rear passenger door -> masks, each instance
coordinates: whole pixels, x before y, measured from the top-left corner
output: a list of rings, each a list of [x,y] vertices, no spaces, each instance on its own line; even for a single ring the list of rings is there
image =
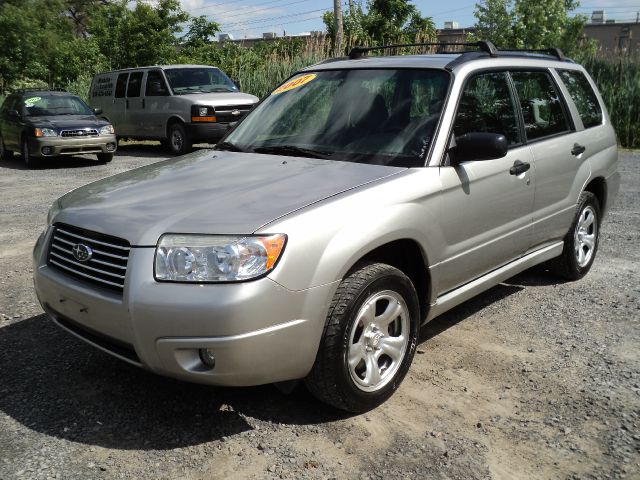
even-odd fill
[[[467,80],[460,99],[453,128],[453,137],[473,132],[503,133],[509,142],[509,150],[505,157],[491,160],[469,161],[442,167],[440,173],[442,189],[441,224],[447,247],[443,262],[439,265],[440,293],[448,291],[480,276],[523,255],[529,244],[535,181],[533,168],[518,174],[510,170],[517,161],[532,167],[532,159],[530,151],[523,141],[517,106],[507,71],[478,73]]]
[[[574,183],[582,181],[576,175],[587,156],[575,144],[585,143],[576,132],[566,104],[563,99],[556,80],[550,70],[533,70],[531,71],[513,71],[511,74],[523,116],[526,139],[534,158],[536,179],[533,213],[533,224],[530,248],[535,248],[550,241],[563,238],[569,229],[573,218],[576,201]]]

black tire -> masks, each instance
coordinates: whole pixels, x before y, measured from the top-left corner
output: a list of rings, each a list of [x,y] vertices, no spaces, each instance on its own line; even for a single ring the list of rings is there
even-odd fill
[[[593,193],[586,191],[580,195],[576,207],[576,212],[571,227],[564,240],[564,246],[562,255],[548,262],[548,266],[552,273],[568,280],[579,280],[587,274],[594,262],[599,242],[600,223],[601,219],[600,206],[598,199]],[[584,250],[589,248],[583,242],[584,238],[594,236],[593,246],[588,257]],[[588,223],[590,215],[594,217],[586,229],[584,225]],[[578,256],[581,249],[584,256],[581,261]]]
[[[371,410],[388,399],[400,385],[409,368],[415,353],[419,329],[419,303],[413,284],[403,272],[387,264],[366,262],[356,265],[339,286],[330,306],[322,338],[313,368],[305,380],[305,384],[311,393],[320,400],[342,410],[359,413]],[[403,300],[407,319],[406,324],[407,341],[396,364],[384,352],[374,363],[382,374],[375,390],[367,391],[353,379],[359,366],[369,369],[365,356],[369,353],[362,353],[363,357],[353,369],[349,367],[349,352],[361,344],[354,341],[360,330],[360,341],[369,342],[373,339],[367,336],[358,319],[365,305],[390,292]],[[389,318],[394,318],[387,328],[387,332],[371,342],[366,349],[373,356],[380,350],[381,338],[395,336],[390,330],[402,325],[402,316],[390,314]],[[386,372],[381,370],[380,360],[384,363],[391,360]],[[379,318],[374,311],[373,324]],[[386,307],[382,306],[385,311],[392,305],[388,302]],[[376,312],[380,305],[373,302]],[[366,381],[366,373],[360,381]]]
[[[97,153],[97,158],[99,162],[105,164],[111,162],[113,158],[114,154],[112,153]]]
[[[184,127],[181,123],[172,123],[168,129],[168,138],[167,140],[170,152],[175,155],[182,155],[190,152],[192,148],[192,144],[188,136]]]
[[[2,137],[0,135],[0,160],[8,160],[12,159],[13,155],[13,152],[5,148],[4,141]]]
[[[22,142],[22,147],[21,151],[22,157],[24,163],[27,168],[33,168],[39,165],[38,159],[32,156],[29,147],[28,142],[25,138]]]

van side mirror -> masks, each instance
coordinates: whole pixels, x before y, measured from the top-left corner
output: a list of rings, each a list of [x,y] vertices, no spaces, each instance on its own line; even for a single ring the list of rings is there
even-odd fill
[[[232,81],[239,91],[240,89],[241,91],[241,88],[240,81],[236,79],[232,79]]]
[[[466,161],[477,161],[497,159],[506,156],[508,149],[508,142],[505,136],[501,134],[482,132],[471,132],[455,138],[455,145],[451,150],[456,163],[460,163]]]
[[[95,116],[96,114],[96,116],[102,114],[103,110],[100,108],[93,108],[92,110]]]
[[[163,87],[162,82],[158,80],[152,80],[149,84],[149,92],[145,93],[148,95],[155,96],[164,96],[168,95],[168,93],[167,89]]]
[[[17,119],[21,118],[21,116],[17,109],[11,109],[13,110],[9,110],[8,113],[9,117],[13,118],[17,118]]]

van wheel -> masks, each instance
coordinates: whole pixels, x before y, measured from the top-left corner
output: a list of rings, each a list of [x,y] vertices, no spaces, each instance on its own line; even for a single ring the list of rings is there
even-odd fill
[[[38,160],[31,155],[28,142],[25,138],[22,143],[22,150],[21,152],[24,164],[28,168],[33,168],[38,166]]]
[[[594,262],[599,242],[600,210],[599,201],[593,193],[586,191],[580,195],[576,208],[576,213],[571,227],[564,240],[564,246],[562,255],[548,262],[548,266],[552,272],[568,280],[578,280],[587,274]]]
[[[361,263],[341,283],[332,301],[315,363],[305,382],[310,392],[320,400],[340,409],[352,412],[365,412],[381,404],[394,393],[407,373],[415,352],[419,328],[419,311],[417,295],[414,286],[405,274],[392,266],[380,263]]]
[[[98,153],[97,156],[98,161],[105,164],[111,162],[113,158],[114,154],[112,153]]]
[[[175,155],[182,155],[191,151],[192,145],[186,133],[186,131],[183,125],[179,123],[173,123],[168,130],[169,151]]]

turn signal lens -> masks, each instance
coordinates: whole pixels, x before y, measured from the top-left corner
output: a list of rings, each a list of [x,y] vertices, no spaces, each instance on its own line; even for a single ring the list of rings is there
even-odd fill
[[[267,258],[266,269],[269,270],[271,269],[279,257],[282,250],[284,246],[285,240],[285,235],[274,235],[269,237],[259,237],[259,238],[265,249],[267,254]]]
[[[191,118],[192,122],[216,122],[217,118],[214,116],[194,116]]]

